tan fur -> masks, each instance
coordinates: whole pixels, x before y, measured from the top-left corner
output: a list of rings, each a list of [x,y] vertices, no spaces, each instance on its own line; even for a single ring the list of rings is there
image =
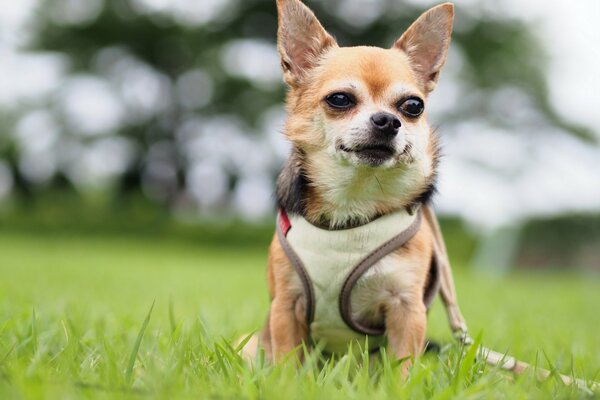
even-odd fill
[[[397,106],[405,97],[416,96],[426,101],[445,59],[452,19],[452,6],[448,4],[436,7],[426,13],[389,49],[362,47],[340,48],[332,37],[325,31],[312,12],[298,0],[277,0],[280,25],[278,47],[281,57],[285,80],[290,86],[287,101],[288,117],[285,132],[300,156],[296,161],[309,182],[305,200],[306,218],[309,222],[334,228],[353,222],[367,223],[378,216],[408,207],[434,180],[437,161],[437,142],[424,114],[416,118],[410,118],[400,113]],[[382,289],[388,292],[373,308],[374,313],[383,310],[390,351],[397,358],[409,358],[402,368],[405,375],[412,359],[423,351],[426,328],[426,312],[423,296],[436,244],[437,226],[431,218],[424,218],[420,230],[407,244],[388,257],[399,266],[394,284]],[[259,338],[249,342],[244,351],[249,358],[255,355],[257,346],[263,347],[269,359],[280,360],[308,339],[309,330],[306,324],[304,311],[306,300],[298,275],[287,258],[278,240],[275,236],[269,249],[268,268],[269,288],[272,300],[268,321]],[[398,116],[402,124],[394,141],[395,155],[378,166],[366,165],[351,154],[340,149],[364,144],[369,117],[377,112],[386,112]],[[356,107],[346,110],[331,109],[324,99],[335,92],[350,93],[356,100]],[[445,279],[451,279],[451,275],[443,274]]]
[[[278,356],[284,356],[296,348],[303,340],[308,341],[308,330],[304,318],[304,295],[298,282],[298,275],[289,262],[276,236],[274,236],[269,250],[268,265],[269,286],[271,293],[272,300],[268,326],[269,332],[263,333],[263,337],[268,336],[271,340],[270,345],[271,353],[267,355],[269,359],[278,359]]]
[[[408,359],[402,366],[404,376],[412,362],[411,358],[419,356],[424,348],[425,340],[427,311],[423,301],[423,293],[426,282],[433,250],[431,238],[431,230],[428,224],[423,224],[417,235],[410,241],[410,245],[397,251],[398,263],[403,269],[402,273],[412,275],[416,277],[411,287],[404,293],[399,293],[395,296],[390,297],[383,306],[385,317],[386,331],[390,353],[399,359]],[[410,271],[405,269],[410,266]]]
[[[379,110],[397,114],[396,104],[402,97],[415,96],[426,99],[428,93],[421,91],[417,78],[409,66],[409,59],[402,51],[365,46],[349,48],[329,47],[316,66],[304,75],[305,84],[301,86],[292,86],[288,95],[288,111],[290,116],[286,125],[287,136],[295,145],[306,151],[306,171],[312,183],[312,194],[307,217],[311,222],[320,223],[319,219],[324,216],[335,223],[349,214],[358,213],[365,223],[376,215],[407,206],[408,201],[430,183],[435,159],[433,141],[425,115],[415,120],[402,118],[402,134],[397,141],[397,148],[410,144],[413,152],[398,155],[375,173],[370,168],[354,168],[357,164],[353,159],[348,160],[335,148],[341,143],[360,143],[362,134],[357,127],[365,125],[356,115],[361,112],[366,117]],[[327,106],[323,100],[327,95],[342,90],[353,93],[361,105],[348,112],[338,112]],[[365,188],[380,192],[383,196],[364,198],[360,196]],[[339,178],[347,181],[343,192],[336,190],[342,188],[338,184]],[[356,132],[353,138],[346,132]],[[343,198],[345,204],[340,204],[339,198]],[[399,177],[402,172],[407,179]]]

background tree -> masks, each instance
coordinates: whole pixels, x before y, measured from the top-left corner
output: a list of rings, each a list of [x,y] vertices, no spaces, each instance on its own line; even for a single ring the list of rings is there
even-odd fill
[[[119,199],[141,190],[151,199],[170,208],[198,209],[203,213],[236,209],[249,218],[258,217],[270,209],[270,186],[287,150],[279,135],[283,115],[281,105],[285,89],[281,81],[275,48],[276,14],[273,0],[174,2],[170,4],[147,0],[48,0],[40,3],[32,23],[28,51],[47,54],[60,66],[60,85],[45,95],[2,113],[8,133],[0,143],[0,154],[13,172],[16,196],[27,199],[54,188],[106,194]],[[460,96],[448,97],[442,88],[439,103],[449,103],[434,116],[444,132],[454,132],[469,121],[484,121],[486,127],[509,129],[526,124],[539,127],[549,126],[582,139],[594,138],[591,131],[563,120],[549,104],[544,67],[544,51],[523,21],[459,7],[449,64],[442,81],[459,88]],[[424,8],[395,0],[364,2],[329,0],[309,3],[341,45],[375,44],[388,47]],[[508,96],[503,108],[490,98]],[[517,113],[526,109],[518,118],[507,118],[506,111]]]

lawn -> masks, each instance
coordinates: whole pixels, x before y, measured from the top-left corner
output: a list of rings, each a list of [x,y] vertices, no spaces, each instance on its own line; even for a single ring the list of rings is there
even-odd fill
[[[511,376],[461,356],[457,346],[445,345],[440,354],[430,354],[417,361],[409,381],[402,383],[397,379],[398,365],[384,356],[376,363],[348,358],[326,362],[313,359],[299,369],[288,365],[247,367],[239,358],[232,343],[241,335],[259,328],[266,315],[268,303],[265,279],[266,240],[258,240],[255,245],[238,246],[218,245],[210,240],[157,236],[30,233],[22,231],[0,231],[0,399],[21,398],[134,398],[293,399],[322,398],[331,399],[428,398],[568,398],[593,396],[563,385],[553,378],[539,384],[530,374],[514,381]],[[501,278],[483,276],[461,269],[456,273],[459,298],[473,334],[480,334],[485,345],[548,368],[548,360],[561,372],[591,379],[600,378],[600,312],[600,282],[596,279],[553,273],[520,273]],[[452,343],[439,301],[429,315],[429,336],[443,343]]]

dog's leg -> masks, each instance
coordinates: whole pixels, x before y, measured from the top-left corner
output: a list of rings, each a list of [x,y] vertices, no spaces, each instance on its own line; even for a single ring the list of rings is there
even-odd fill
[[[263,350],[267,360],[272,360],[272,353],[270,331],[270,316],[268,314],[265,325],[260,332],[253,334],[244,346],[241,353],[242,356],[247,362],[251,363],[255,362],[259,351]],[[245,338],[243,337],[238,340],[238,344]]]
[[[272,359],[275,361],[280,361],[297,348],[302,342],[307,340],[307,332],[306,325],[299,320],[298,316],[304,316],[304,307],[302,299],[295,296],[291,296],[287,293],[281,293],[281,296],[276,296],[272,302],[269,322],[270,328],[270,346],[272,353]]]
[[[397,300],[392,303],[387,305],[385,315],[385,320],[388,339],[388,347],[391,353],[398,359],[407,359],[402,365],[402,377],[405,378],[412,363],[412,359],[419,356],[423,351],[425,342],[426,322],[426,309],[423,303],[419,301],[412,303],[407,303]]]
[[[434,250],[436,254],[437,263],[440,279],[440,294],[445,307],[449,323],[451,328],[454,333],[465,333],[467,329],[466,323],[458,305],[456,293],[450,264],[442,234],[436,215],[430,205],[423,206],[423,215],[430,226],[434,237]]]
[[[277,320],[279,324],[279,332],[292,332],[288,337],[286,333],[277,334],[277,345],[282,357],[297,347],[303,340],[306,341],[307,335],[307,328],[305,323],[299,322],[305,315],[304,303],[303,299],[298,299],[295,304],[294,313],[295,320],[291,323],[290,315],[279,313],[280,316]],[[272,339],[273,329],[271,329],[271,325],[273,310],[272,306],[272,310],[267,317],[266,323],[260,332],[253,335],[247,342],[242,351],[243,358],[250,362],[254,362],[259,351],[263,350],[267,360],[272,361],[275,359],[273,350],[274,346],[274,340]],[[240,338],[239,343],[244,338]],[[290,322],[292,327],[290,329]]]

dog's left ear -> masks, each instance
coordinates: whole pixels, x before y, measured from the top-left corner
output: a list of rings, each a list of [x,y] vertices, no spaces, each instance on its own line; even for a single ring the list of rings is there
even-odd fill
[[[411,67],[416,74],[421,86],[426,93],[430,92],[435,88],[439,73],[445,62],[450,41],[454,14],[454,6],[450,3],[445,3],[432,8],[421,15],[395,43],[393,47],[406,53],[409,58]]]

